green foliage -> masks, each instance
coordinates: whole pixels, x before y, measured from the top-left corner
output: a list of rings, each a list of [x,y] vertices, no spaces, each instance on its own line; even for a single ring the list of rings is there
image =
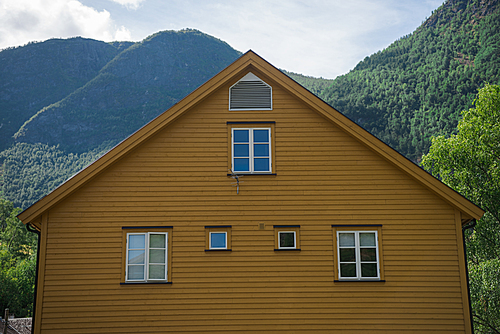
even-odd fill
[[[3,310],[9,308],[10,313],[15,315],[17,317],[31,317],[33,313],[34,290],[36,273],[36,254],[29,257],[18,262],[17,265],[5,270],[0,271],[0,308]]]
[[[11,266],[13,260],[14,262],[20,259],[25,259],[33,252],[36,247],[36,237],[31,233],[27,233],[26,229],[23,223],[15,216],[22,211],[18,208],[14,208],[12,203],[0,197],[0,269]]]
[[[317,78],[300,74],[284,71],[283,72],[287,75],[300,84],[319,97],[325,89],[326,89],[332,84],[334,80],[321,78]]]
[[[73,175],[98,158],[110,149],[115,144],[111,142],[107,142],[88,152],[80,154],[66,153],[60,150],[58,146],[51,146],[40,144],[33,144],[19,143],[7,150],[0,152],[0,161],[3,161],[3,176],[4,182],[1,190],[6,198],[14,203],[14,205],[22,208],[26,208],[47,194]]]
[[[24,225],[16,216],[20,212],[20,208],[14,208],[12,203],[0,197],[0,310],[7,308],[18,317],[26,317],[32,315],[34,291],[34,282],[36,266],[36,251],[37,236],[33,233],[28,232]]]
[[[500,222],[500,101],[500,85],[486,85],[479,93],[475,103],[475,107],[462,112],[462,118],[459,122],[457,128],[458,133],[447,138],[443,136],[438,136],[432,139],[432,145],[427,155],[423,157],[422,164],[427,170],[431,170],[434,175],[438,175],[444,182],[489,212],[496,221]]]
[[[500,333],[500,285],[500,259],[493,259],[482,262],[478,265],[473,265],[469,267],[470,288],[472,303],[472,307],[474,311],[475,333]]]
[[[422,165],[449,186],[458,191],[483,208],[486,212],[482,219],[478,222],[473,232],[465,231],[470,279],[470,285],[475,329],[477,333],[500,333],[500,148],[500,85],[487,85],[478,92],[475,107],[462,112],[462,118],[457,125],[457,133],[447,138],[443,136],[432,138],[432,144],[428,154],[423,157]]]
[[[447,2],[442,6],[420,27],[413,33],[398,40],[386,49],[366,58],[347,74],[336,78],[330,87],[323,91],[320,97],[370,132],[410,159],[416,161],[429,149],[431,135],[449,134],[454,131],[459,118],[457,111],[470,108],[478,88],[483,87],[485,82],[495,83],[500,82],[500,11],[497,0],[490,1],[486,3],[479,0],[457,0]]]

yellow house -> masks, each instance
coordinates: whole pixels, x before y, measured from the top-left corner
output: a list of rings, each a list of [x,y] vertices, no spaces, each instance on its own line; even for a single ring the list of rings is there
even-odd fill
[[[483,211],[355,124],[250,50],[219,74],[18,216],[40,235],[34,333],[368,333],[471,333],[471,328],[462,225],[483,215]]]

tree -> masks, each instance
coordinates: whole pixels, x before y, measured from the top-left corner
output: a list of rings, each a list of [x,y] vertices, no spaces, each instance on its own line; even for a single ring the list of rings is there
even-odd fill
[[[36,235],[27,231],[24,225],[16,216],[20,211],[19,207],[15,209],[12,203],[0,197],[0,309],[2,313],[5,308],[9,308],[10,312],[19,317],[26,317],[32,315],[33,302],[36,265]]]
[[[474,102],[476,107],[462,112],[462,118],[457,125],[457,133],[447,138],[440,136],[433,138],[429,153],[422,158],[422,166],[452,188],[459,192],[484,209],[486,213],[473,230],[467,229],[465,233],[467,250],[471,297],[475,331],[479,333],[500,333],[500,85],[487,85],[480,90]]]
[[[24,225],[16,216],[21,211],[19,208],[15,208],[11,202],[0,197],[0,256],[2,260],[0,267],[1,268],[9,267],[16,264],[20,260],[26,259],[35,251],[36,245],[36,235],[27,231]]]

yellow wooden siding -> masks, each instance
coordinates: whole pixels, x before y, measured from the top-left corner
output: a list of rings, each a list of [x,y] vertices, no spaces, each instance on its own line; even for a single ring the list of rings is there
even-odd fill
[[[264,77],[273,87],[273,112],[229,112],[227,102],[230,83],[95,178],[50,211],[46,252],[41,321],[41,333],[232,333],[238,331],[244,333],[355,333],[360,332],[383,333],[465,333],[456,226],[454,209],[421,185],[338,129]],[[122,268],[122,226],[163,226],[172,226],[172,285],[120,285]],[[333,224],[381,224],[385,282],[334,282]],[[239,196],[227,173],[227,121],[275,121],[275,175],[242,176]],[[231,225],[231,252],[205,252],[206,225]],[[274,225],[300,225],[300,251],[275,251]]]

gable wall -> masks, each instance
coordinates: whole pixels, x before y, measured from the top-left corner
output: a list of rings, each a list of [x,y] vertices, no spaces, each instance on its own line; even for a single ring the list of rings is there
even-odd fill
[[[268,333],[291,332],[345,333],[364,332],[464,333],[464,327],[455,216],[454,209],[419,184],[351,138],[260,74],[262,79],[273,86],[274,110],[270,112],[228,112],[227,105],[230,83],[83,187],[49,212],[41,333],[166,333],[251,332]],[[172,285],[120,285],[122,268],[122,226],[162,226],[172,226]],[[385,282],[334,282],[334,265],[332,224],[382,224],[382,246]],[[276,176],[243,176],[239,196],[228,175],[228,121],[275,121]],[[275,252],[273,225],[300,224],[301,252]],[[232,225],[232,252],[205,252],[205,229],[206,225]],[[258,229],[260,222],[265,224],[265,230]]]

